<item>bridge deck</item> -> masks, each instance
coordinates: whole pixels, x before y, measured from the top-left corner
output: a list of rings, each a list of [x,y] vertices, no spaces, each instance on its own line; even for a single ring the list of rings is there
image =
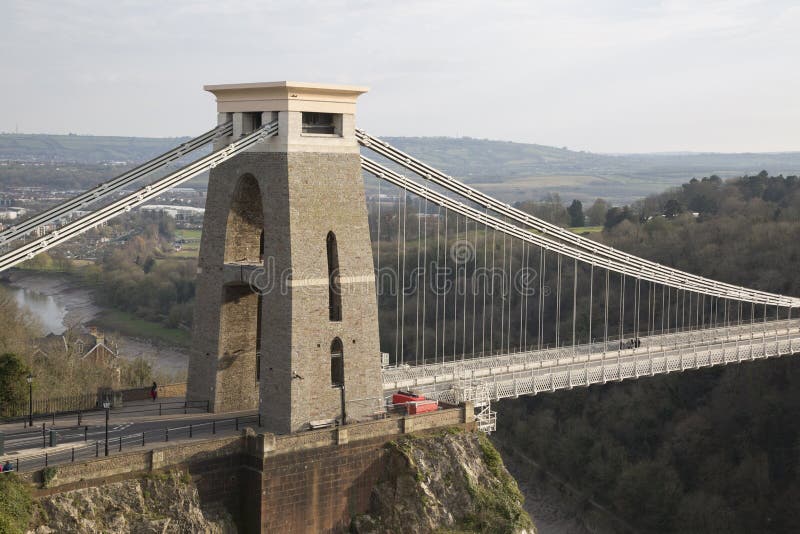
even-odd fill
[[[640,337],[641,346],[630,349],[619,349],[619,342],[597,343],[453,361],[391,368],[383,370],[384,391],[412,388],[431,397],[452,402],[460,400],[458,391],[466,386],[485,385],[492,400],[626,379],[792,354],[800,349],[800,320],[784,320],[760,323]]]

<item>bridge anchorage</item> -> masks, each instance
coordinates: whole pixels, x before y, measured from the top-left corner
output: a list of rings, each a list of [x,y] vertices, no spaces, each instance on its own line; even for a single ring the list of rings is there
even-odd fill
[[[402,389],[446,403],[469,403],[475,407],[477,426],[488,433],[497,426],[492,400],[792,354],[800,349],[800,321],[796,318],[800,299],[716,281],[627,254],[537,218],[477,190],[354,126],[356,100],[367,88],[290,82],[206,86],[217,98],[218,126],[137,168],[0,233],[0,272],[152,199],[199,174],[210,171],[197,278],[197,296],[188,388],[188,400],[208,400],[212,411],[258,410],[265,429],[280,435],[335,422],[344,423],[383,416],[392,393]],[[152,176],[210,143],[213,151],[162,177]],[[120,199],[121,190],[146,179],[150,182]]]

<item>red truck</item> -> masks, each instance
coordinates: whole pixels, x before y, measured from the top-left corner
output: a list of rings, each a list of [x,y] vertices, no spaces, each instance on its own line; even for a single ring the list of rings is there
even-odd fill
[[[406,391],[401,390],[393,394],[392,399],[392,404],[396,406],[401,405],[405,406],[407,414],[412,415],[435,411],[438,409],[438,401],[425,399],[424,395],[421,395]]]

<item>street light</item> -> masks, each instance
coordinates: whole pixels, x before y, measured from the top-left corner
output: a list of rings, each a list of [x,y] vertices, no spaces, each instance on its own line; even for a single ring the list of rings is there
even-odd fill
[[[29,385],[29,426],[31,427],[33,426],[32,409],[32,388],[33,376],[30,372],[26,379]]]
[[[105,410],[105,456],[109,456],[108,439],[109,415],[110,401],[106,398],[103,402],[103,406]]]

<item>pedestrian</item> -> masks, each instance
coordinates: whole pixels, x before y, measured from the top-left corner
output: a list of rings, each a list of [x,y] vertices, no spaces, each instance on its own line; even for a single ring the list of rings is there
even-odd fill
[[[150,392],[150,395],[153,402],[157,399],[157,394],[158,394],[157,390],[158,388],[156,382],[153,382]]]
[[[2,469],[3,472],[8,472],[13,471],[13,467],[10,461],[7,460],[3,466]]]

